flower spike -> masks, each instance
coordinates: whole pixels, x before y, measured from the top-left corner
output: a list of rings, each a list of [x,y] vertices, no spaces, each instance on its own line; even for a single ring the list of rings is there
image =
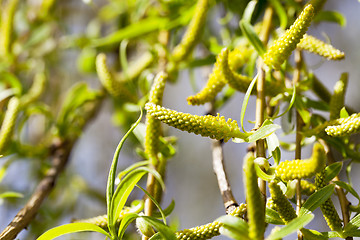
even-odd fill
[[[215,221],[214,222],[199,226],[190,229],[186,229],[179,231],[175,233],[178,240],[201,240],[210,239],[221,234],[219,230],[221,226],[221,222]]]
[[[239,138],[244,139],[248,136],[246,134],[241,132],[239,127],[236,121],[231,119],[225,120],[225,117],[218,115],[216,117],[211,115],[201,116],[194,115],[187,113],[178,112],[174,110],[168,109],[152,103],[148,103],[144,106],[148,114],[157,119],[171,126],[179,129],[183,131],[191,132],[205,137],[210,137],[210,138],[219,140],[224,139],[225,142],[232,138]]]
[[[360,130],[360,113],[356,113],[358,114],[353,114],[350,116],[346,118],[341,118],[330,122],[336,123],[337,125],[329,125],[325,128],[325,132],[329,135],[335,137],[339,137],[348,135],[359,132]]]
[[[275,173],[277,177],[284,181],[287,181],[295,179],[310,178],[322,170],[325,165],[326,159],[325,151],[320,143],[315,143],[313,148],[313,152],[311,158],[303,160],[298,160],[286,161],[279,164],[276,168]]]
[[[198,0],[195,11],[195,13],[181,41],[174,49],[172,53],[172,58],[175,62],[179,62],[183,60],[188,56],[195,46],[199,38],[204,25],[206,20],[207,10],[208,10],[209,0]]]
[[[296,213],[294,209],[291,204],[285,196],[280,188],[277,184],[277,183],[273,181],[269,183],[269,188],[272,200],[272,203],[275,209],[279,214],[281,218],[286,224],[292,220],[297,217]]]
[[[263,57],[265,64],[275,69],[279,69],[282,63],[290,56],[292,52],[296,47],[296,46],[300,41],[310,25],[314,14],[314,9],[312,5],[308,4],[303,10],[299,16],[295,21],[291,27],[284,33],[284,35],[277,40],[270,46],[266,52]]]
[[[334,93],[331,98],[330,103],[330,120],[336,119],[340,117],[340,112],[343,107],[344,107],[345,95],[348,79],[348,75],[347,73],[343,73],[341,76],[339,81],[335,84],[334,89]]]
[[[331,45],[324,42],[312,36],[305,34],[304,36],[298,44],[297,47],[298,48],[302,50],[306,50],[312,53],[317,54],[328,59],[329,60],[340,60],[345,58],[345,53],[335,48]]]

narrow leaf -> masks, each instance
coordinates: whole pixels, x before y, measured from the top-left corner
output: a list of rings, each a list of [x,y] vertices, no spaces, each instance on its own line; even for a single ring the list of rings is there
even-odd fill
[[[353,219],[349,220],[351,221],[345,226],[344,231],[345,233],[348,232],[358,229],[360,226],[360,214],[356,215]]]
[[[260,40],[253,27],[248,21],[241,20],[240,23],[240,27],[242,31],[242,32],[249,41],[253,46],[260,56],[262,56],[266,51],[266,49],[264,45],[261,40]]]
[[[244,128],[243,123],[245,115],[245,114],[251,93],[254,86],[257,80],[258,76],[258,74],[257,74],[252,81],[249,86],[245,94],[244,99],[242,105],[240,121],[241,121],[241,125],[243,132],[247,133],[246,132]]]
[[[342,14],[336,11],[322,11],[318,13],[313,21],[316,22],[324,21],[336,23],[340,25],[341,27],[345,27],[346,25],[346,17]]]
[[[260,165],[255,164],[255,168],[257,176],[265,181],[270,181],[274,179],[275,177],[275,175],[270,175],[264,172],[259,166]]]
[[[271,121],[267,120],[266,119],[262,126],[251,135],[247,138],[247,142],[254,142],[260,139],[266,138],[268,136],[274,132],[278,129],[281,128],[280,126],[276,124],[272,124]]]
[[[265,222],[271,224],[279,225],[283,225],[285,224],[283,220],[281,219],[279,213],[274,210],[270,208],[267,207],[266,209]]]
[[[271,118],[271,119],[275,119],[281,117],[290,111],[295,102],[296,96],[296,85],[293,86],[293,91],[291,99],[289,105],[285,111],[281,114]]]
[[[24,197],[23,194],[17,192],[13,192],[9,191],[8,192],[4,192],[0,194],[0,199],[3,198],[22,198]]]
[[[301,232],[305,238],[305,239],[310,240],[326,240],[329,238],[327,237],[323,234],[315,230],[309,229],[303,229],[305,228],[301,229]]]
[[[329,182],[335,177],[338,175],[342,168],[343,164],[342,162],[336,162],[326,167],[325,172],[325,182]]]
[[[125,215],[123,219],[121,220],[120,225],[118,231],[118,239],[122,239],[126,229],[127,229],[128,225],[138,217],[140,216],[136,213],[131,213],[126,215]]]
[[[301,208],[300,211],[299,216],[301,216],[310,212],[312,212],[327,200],[333,193],[335,186],[336,185],[332,184],[327,186],[312,194],[304,204]]]
[[[253,0],[249,2],[246,7],[243,14],[242,18],[243,20],[249,22],[250,24],[252,17],[252,16],[257,4],[257,1]]]
[[[177,240],[176,236],[169,226],[166,225],[162,222],[155,218],[147,216],[139,216],[142,218],[149,224],[153,226],[165,239],[170,240]]]
[[[349,184],[345,182],[341,181],[334,181],[334,183],[344,189],[349,192],[360,201],[360,197],[353,187]]]
[[[286,12],[284,8],[280,2],[278,1],[280,0],[270,0],[271,5],[273,6],[279,18],[280,22],[280,27],[285,30],[286,29],[288,20]]]
[[[221,222],[223,224],[220,228],[220,232],[221,234],[229,237],[235,239],[250,240],[248,230],[248,225],[243,219],[236,217],[228,215],[224,216],[222,216],[215,221],[217,221]]]
[[[67,224],[56,227],[49,230],[44,233],[39,237],[38,236],[37,240],[50,240],[61,236],[67,234],[87,231],[98,232],[106,236],[111,239],[110,235],[104,230],[98,226],[94,224],[90,223],[69,223],[71,224]]]
[[[314,215],[312,214],[306,214],[296,218],[290,222],[284,227],[283,227],[279,230],[271,233],[267,240],[274,240],[281,239],[284,237],[289,235],[297,230],[302,228],[311,221],[314,217]]]

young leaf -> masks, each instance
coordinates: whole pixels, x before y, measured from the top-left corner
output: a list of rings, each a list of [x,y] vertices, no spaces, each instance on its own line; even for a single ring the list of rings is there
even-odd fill
[[[348,232],[358,229],[360,226],[360,214],[359,214],[352,219],[350,221],[345,227],[344,229],[345,235]]]
[[[271,224],[279,225],[283,225],[285,224],[283,220],[281,219],[279,213],[274,210],[270,208],[267,207],[266,209],[265,222]]]
[[[220,223],[224,224],[220,228],[220,232],[221,234],[229,237],[235,239],[250,240],[248,230],[248,225],[243,219],[236,217],[228,215],[220,217],[216,221],[222,222]]]
[[[323,21],[331,22],[339,24],[341,27],[345,27],[346,25],[346,17],[342,14],[336,11],[320,11],[316,16],[314,20],[314,22],[318,22]]]
[[[306,225],[314,218],[314,215],[312,214],[304,214],[306,215],[302,215],[296,218],[290,222],[284,227],[283,227],[277,231],[273,231],[270,235],[266,240],[272,240],[281,239],[286,236],[287,236],[296,231],[299,229],[303,228]]]
[[[296,96],[296,85],[293,86],[293,91],[291,99],[289,104],[286,110],[281,114],[271,118],[271,119],[275,119],[281,117],[290,111],[295,102]]]
[[[300,216],[307,214],[310,212],[312,212],[327,200],[332,194],[334,190],[335,186],[334,183],[323,188],[311,195],[308,199],[303,205],[300,210],[299,215]]]
[[[321,233],[315,230],[307,229],[303,229],[305,228],[301,229],[301,232],[305,238],[305,239],[310,240],[327,240],[328,238],[328,237]]]
[[[90,223],[69,223],[71,224],[67,224],[56,227],[49,230],[44,233],[39,237],[38,236],[37,240],[50,240],[66,234],[88,231],[98,232],[106,236],[111,239],[110,235],[104,230],[98,226],[94,224]]]
[[[341,181],[334,181],[334,183],[344,189],[349,192],[360,201],[360,197],[353,187],[349,184],[345,182]]]
[[[280,125],[274,124],[269,120],[265,120],[265,121],[262,126],[251,135],[247,138],[247,142],[254,142],[260,139],[266,138],[268,136],[274,132],[278,129],[282,127],[278,126]]]
[[[286,12],[284,8],[280,2],[279,0],[270,0],[270,2],[277,14],[279,18],[280,22],[280,27],[285,30],[287,26],[287,22],[288,20]]]
[[[253,88],[257,80],[258,76],[258,74],[257,74],[252,81],[249,86],[245,94],[244,99],[242,104],[241,115],[240,119],[242,130],[246,133],[247,133],[244,128],[243,123],[248,102]]]
[[[250,23],[253,15],[253,13],[256,7],[257,3],[257,1],[253,0],[249,2],[246,7],[243,14],[242,19],[242,20],[246,21]]]
[[[325,177],[324,181],[326,182],[330,182],[334,177],[338,175],[342,168],[343,164],[342,162],[336,162],[326,167],[325,172]]]
[[[260,165],[255,164],[255,168],[257,176],[265,181],[270,181],[274,179],[275,177],[275,175],[270,175],[265,173],[259,166]]]
[[[242,20],[240,22],[240,27],[242,31],[245,36],[253,46],[260,56],[262,56],[266,51],[266,49],[264,45],[255,32],[254,28],[253,27],[248,21]]]

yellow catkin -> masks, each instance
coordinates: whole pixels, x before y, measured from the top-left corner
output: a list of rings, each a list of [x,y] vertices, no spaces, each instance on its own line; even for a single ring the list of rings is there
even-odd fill
[[[304,36],[299,43],[298,42],[297,48],[308,51],[312,53],[317,54],[328,59],[329,60],[340,60],[345,58],[345,53],[335,48],[331,45],[324,42],[312,36],[305,34]]]
[[[229,54],[228,63],[231,69],[231,70],[236,71],[245,65],[250,59],[252,52],[253,54],[253,49],[250,48],[246,46],[240,45],[242,46],[237,47],[232,51],[229,52]]]
[[[301,180],[300,185],[301,183],[301,194],[309,196],[313,194],[316,190],[316,186],[315,184],[305,180]]]
[[[18,97],[13,97],[9,100],[8,104],[4,119],[3,120],[0,131],[0,155],[3,155],[5,151],[8,144],[11,140],[15,125],[20,106],[20,102]]]
[[[34,78],[33,84],[32,85],[26,94],[24,95],[20,98],[21,105],[22,107],[26,106],[31,103],[37,100],[41,95],[44,92],[47,79],[44,73],[37,73]]]
[[[218,115],[216,117],[211,115],[201,116],[194,115],[187,113],[178,112],[174,110],[168,109],[152,103],[148,103],[144,106],[148,114],[157,119],[171,126],[187,132],[194,133],[206,137],[219,140],[224,139],[225,142],[232,138],[238,138],[245,139],[247,134],[242,133],[236,121],[231,119],[225,120],[225,117]]]
[[[291,204],[285,196],[276,182],[273,181],[269,183],[269,188],[271,196],[273,206],[278,213],[281,218],[286,224],[292,220],[297,217],[296,213],[294,209]]]
[[[313,13],[314,9],[312,5],[307,5],[303,10],[292,26],[285,32],[283,36],[278,39],[270,46],[266,52],[263,57],[265,64],[275,69],[279,69],[282,63],[290,56],[292,52],[296,47],[296,46],[300,41],[310,25],[313,17]]]
[[[215,221],[214,222],[199,226],[189,229],[185,229],[181,231],[175,232],[177,239],[182,240],[197,240],[210,239],[216,236],[220,235],[220,234],[219,230],[221,226],[221,222]]]
[[[147,114],[146,119],[146,124],[145,147],[145,152],[154,165],[157,158],[157,154],[159,150],[159,139],[162,134],[161,126],[161,122],[149,114]],[[162,103],[163,94],[167,77],[167,74],[161,71],[155,78],[150,91],[149,100],[150,103],[161,105]]]
[[[191,105],[199,105],[204,104],[211,101],[215,99],[216,95],[223,89],[226,84],[226,81],[222,78],[220,68],[221,62],[224,60],[222,52],[217,57],[217,59],[212,72],[210,75],[208,80],[206,84],[202,90],[198,93],[196,95],[190,96],[187,99],[188,104]]]
[[[324,202],[320,207],[320,208],[327,223],[330,229],[334,231],[338,231],[342,229],[342,225],[341,220],[335,208],[331,199],[330,197],[329,199]],[[318,190],[326,186],[327,184],[325,181],[325,169],[316,175],[315,182],[317,189]]]
[[[236,207],[233,211],[229,213],[229,215],[243,218],[247,211],[247,207],[246,204],[242,203],[240,205]]]
[[[198,0],[194,15],[181,41],[174,49],[172,53],[172,61],[179,62],[183,60],[188,56],[195,46],[200,37],[204,25],[206,20],[207,11],[209,6],[209,0]]]
[[[13,31],[13,27],[14,15],[19,1],[17,0],[8,0],[4,8],[3,10],[2,8],[0,27],[0,56],[4,56],[4,57],[8,56],[11,52],[11,44],[12,40],[11,37]]]
[[[326,157],[325,152],[321,144],[315,143],[313,148],[313,152],[311,158],[303,160],[294,160],[290,161],[288,160],[279,164],[276,168],[275,172],[276,176],[280,178],[281,180],[286,181],[297,179],[310,178],[323,169],[325,165],[326,161]]]
[[[339,118],[341,109],[344,107],[345,97],[346,90],[348,81],[348,74],[344,72],[341,76],[339,81],[335,84],[334,89],[334,93],[331,98],[330,103],[330,120],[333,120]]]
[[[311,4],[314,8],[314,15],[316,15],[320,10],[321,12],[321,10],[326,2],[326,0],[310,0],[308,4]]]
[[[255,168],[254,162],[255,158],[252,152],[249,152],[244,159],[244,179],[246,195],[247,205],[247,215],[249,227],[249,238],[251,239],[258,240],[263,239],[264,235],[265,227],[265,221],[264,202],[259,189],[258,184],[258,180]]]
[[[360,113],[358,113],[350,116],[346,118],[341,118],[334,121],[332,121],[338,125],[331,125],[326,127],[325,130],[326,133],[331,136],[336,137],[346,136],[360,131]]]
[[[112,96],[116,97],[120,97],[125,100],[129,101],[134,102],[136,101],[136,97],[127,90],[124,82],[118,81],[115,79],[113,75],[108,68],[106,64],[106,55],[102,53],[99,53],[96,59],[96,68],[98,76],[100,81],[104,87]]]

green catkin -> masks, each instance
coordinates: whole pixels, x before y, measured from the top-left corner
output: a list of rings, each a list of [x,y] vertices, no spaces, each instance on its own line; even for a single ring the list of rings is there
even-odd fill
[[[297,179],[310,178],[323,169],[324,165],[325,167],[326,157],[325,152],[321,144],[315,143],[313,148],[313,152],[311,158],[302,160],[298,160],[286,161],[281,163],[276,167],[275,172],[276,176],[280,178],[281,180],[286,181]]]
[[[243,218],[247,211],[247,205],[243,203],[240,204],[240,205],[236,207],[233,211],[229,213],[229,215]]]
[[[294,209],[291,204],[285,196],[276,182],[273,181],[269,183],[269,190],[271,195],[272,201],[272,203],[275,209],[279,214],[281,218],[286,224],[297,217],[296,213]]]
[[[335,137],[347,136],[348,135],[359,132],[360,130],[360,113],[356,113],[358,114],[353,114],[350,116],[346,118],[341,118],[330,122],[330,123],[334,122],[338,125],[329,125],[325,128],[325,132],[329,135]]]
[[[301,183],[301,194],[309,196],[313,194],[316,190],[316,186],[315,184],[305,180],[301,180],[300,185]]]
[[[339,81],[335,84],[334,89],[334,93],[332,96],[329,104],[330,108],[330,120],[333,120],[339,118],[341,109],[344,107],[345,98],[345,94],[347,86],[348,80],[348,74],[344,72],[341,76]]]
[[[220,54],[224,60],[220,61],[221,67],[221,75],[223,79],[225,79],[229,86],[240,92],[246,92],[250,84],[253,79],[251,78],[237,73],[232,70],[231,69],[228,62],[229,53],[228,49],[224,48],[221,52]],[[285,91],[285,87],[284,85],[277,82],[271,82],[271,83],[267,81],[265,87],[265,91],[267,95],[274,96]],[[253,89],[253,94],[256,94],[256,89]]]
[[[13,97],[9,100],[6,113],[1,126],[0,133],[0,155],[2,155],[3,154],[5,150],[7,145],[11,140],[12,135],[14,130],[16,120],[19,110],[20,106],[20,102],[18,97]]]
[[[246,195],[247,205],[247,215],[249,227],[249,238],[251,239],[258,240],[263,239],[264,235],[265,227],[265,221],[264,202],[259,189],[258,184],[258,180],[255,168],[254,162],[255,158],[253,152],[248,152],[244,159],[244,179]]]
[[[106,55],[102,53],[100,53],[96,58],[96,68],[98,76],[100,81],[104,87],[112,96],[117,97],[122,97],[120,98],[125,99],[128,101],[134,102],[136,101],[136,97],[127,90],[124,82],[117,81],[106,65]]]
[[[226,122],[225,117],[218,115],[216,117],[211,115],[201,116],[194,115],[187,113],[178,112],[174,110],[168,109],[152,103],[148,103],[144,106],[148,114],[157,119],[171,126],[179,129],[185,131],[206,137],[219,140],[224,139],[225,142],[232,138],[237,138],[246,139],[246,134],[242,133],[236,121],[229,118]]]
[[[217,59],[212,72],[210,75],[208,80],[206,84],[202,90],[198,93],[196,95],[190,96],[187,99],[188,104],[191,105],[199,105],[204,104],[211,101],[215,99],[216,95],[223,89],[226,84],[226,82],[221,76],[221,72],[220,68],[221,62],[224,60],[222,52],[217,57]]]
[[[185,229],[181,231],[175,232],[177,239],[182,240],[199,240],[210,239],[216,236],[220,235],[220,234],[219,230],[221,226],[221,222],[215,221],[214,222],[199,226],[189,229]]]
[[[195,10],[194,15],[181,41],[174,49],[172,53],[172,61],[179,62],[183,60],[188,56],[195,46],[200,37],[202,30],[206,20],[207,11],[209,6],[209,0],[198,0]]]
[[[334,231],[338,231],[342,229],[342,225],[341,220],[335,208],[331,199],[330,197],[329,199],[324,202],[320,207],[320,208],[327,223],[330,229]],[[317,190],[319,190],[327,185],[325,181],[325,169],[324,169],[319,173],[317,174],[315,179],[315,183],[317,187]]]
[[[159,139],[162,134],[161,126],[161,122],[149,114],[147,114],[146,119],[146,124],[145,147],[145,152],[148,156],[153,165],[157,162],[157,156],[159,149]],[[154,104],[161,105],[162,103],[163,94],[167,77],[167,73],[161,72],[156,75],[150,91],[149,102]]]
[[[33,84],[32,85],[26,94],[24,95],[20,98],[21,106],[24,107],[33,102],[37,100],[41,95],[44,91],[46,83],[46,77],[44,73],[37,73],[34,78]]]
[[[278,39],[270,46],[266,52],[263,57],[265,64],[275,69],[279,69],[281,65],[291,54],[306,32],[311,23],[313,16],[314,9],[312,5],[307,5],[303,10],[292,26],[285,32],[283,36]]]
[[[6,57],[7,56],[11,53],[11,46],[10,48],[11,42],[12,42],[11,37],[13,30],[14,15],[19,1],[17,0],[8,0],[1,14],[0,33],[0,56]]]
[[[245,65],[249,60],[253,51],[253,50],[246,46],[239,46],[241,47],[236,47],[234,50],[229,52],[228,64],[229,64],[231,70],[236,71]]]
[[[317,54],[328,59],[329,60],[340,60],[345,58],[345,53],[335,48],[331,45],[324,42],[312,36],[305,34],[304,36],[299,43],[298,42],[297,48],[308,51],[312,53]]]

